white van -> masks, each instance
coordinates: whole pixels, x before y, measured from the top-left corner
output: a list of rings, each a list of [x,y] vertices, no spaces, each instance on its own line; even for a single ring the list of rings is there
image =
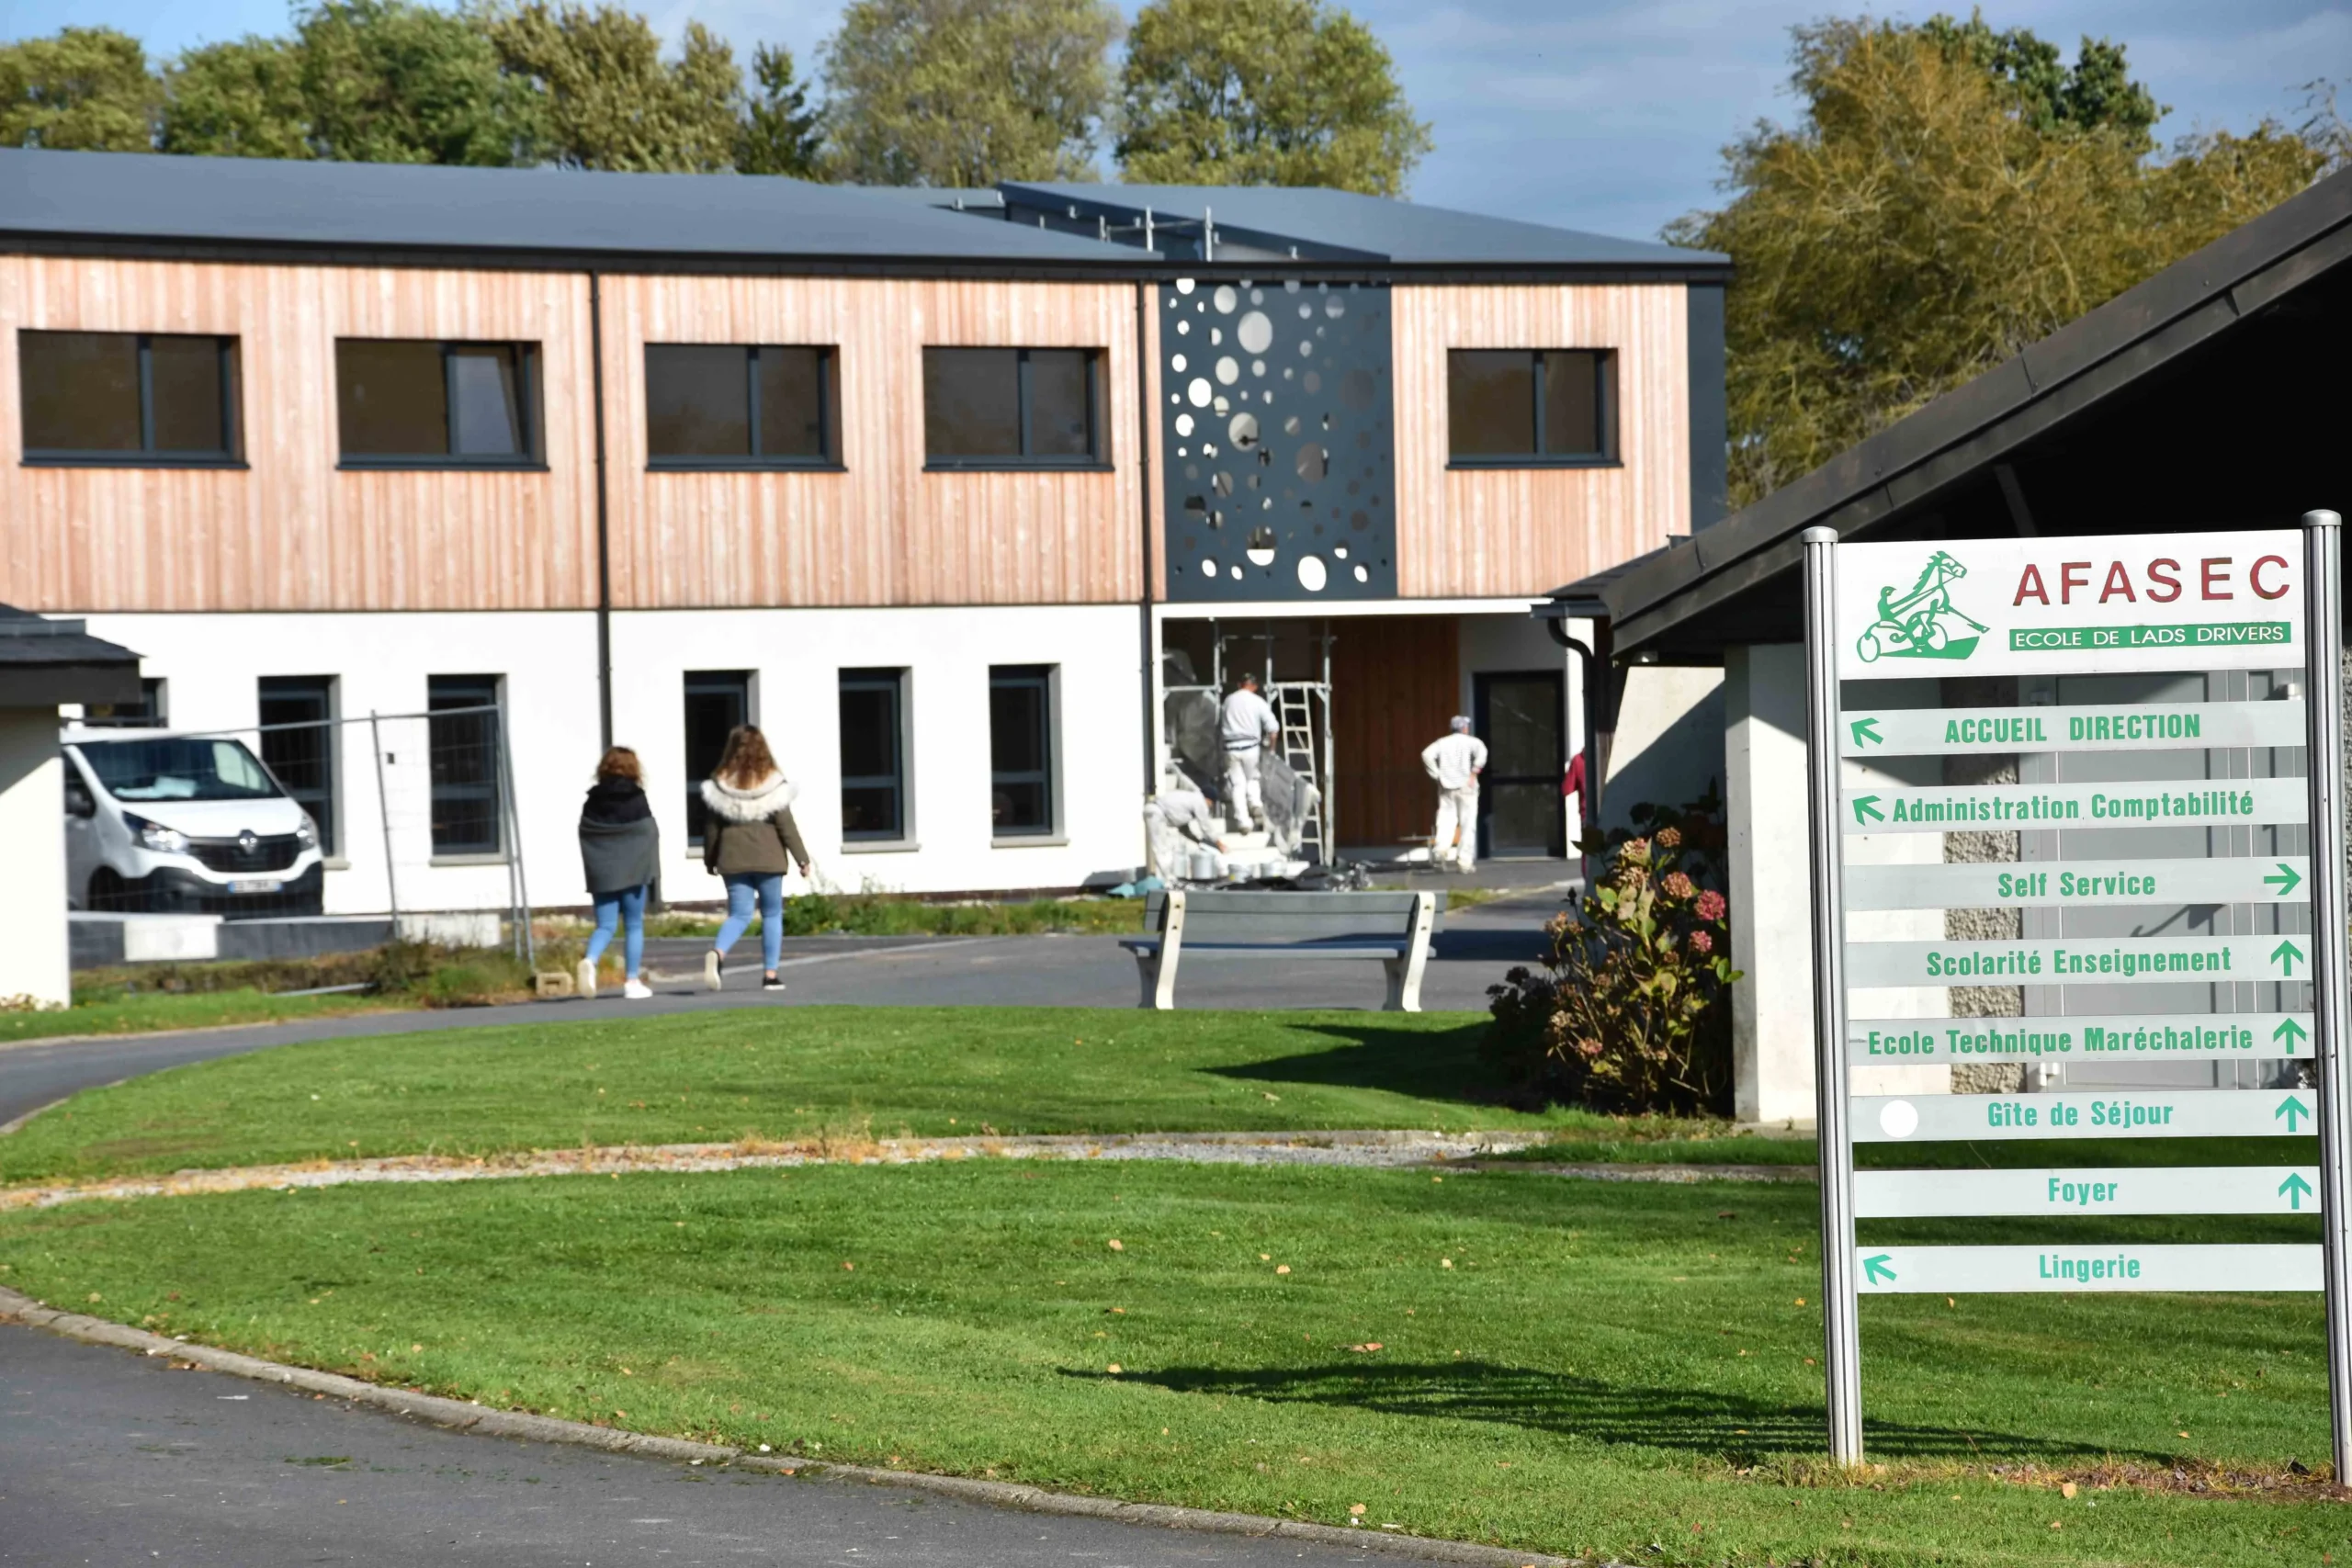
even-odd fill
[[[69,907],[81,910],[203,913],[228,917],[321,914],[324,869],[314,823],[243,742],[232,739],[157,731],[72,728],[63,735]]]

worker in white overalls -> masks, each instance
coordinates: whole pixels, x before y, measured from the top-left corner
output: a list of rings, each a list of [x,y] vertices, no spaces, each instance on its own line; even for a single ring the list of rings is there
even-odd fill
[[[1487,748],[1471,733],[1471,720],[1465,716],[1453,716],[1449,734],[1428,746],[1420,755],[1425,769],[1440,788],[1431,855],[1433,864],[1452,864],[1464,873],[1474,870],[1478,817],[1478,777],[1487,761]]]
[[[1260,694],[1256,675],[1245,672],[1221,706],[1220,733],[1226,757],[1226,814],[1236,831],[1245,832],[1265,824],[1261,770],[1263,748],[1278,739],[1279,727],[1272,709]]]

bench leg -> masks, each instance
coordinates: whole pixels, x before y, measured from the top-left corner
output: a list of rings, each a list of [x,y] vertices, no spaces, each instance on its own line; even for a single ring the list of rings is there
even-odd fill
[[[1419,965],[1404,959],[1387,959],[1382,961],[1386,978],[1386,997],[1383,1010],[1408,1012],[1421,1011],[1419,995]]]
[[[1172,1010],[1176,964],[1174,955],[1164,952],[1157,954],[1136,953],[1140,988],[1139,1007],[1154,1010]]]

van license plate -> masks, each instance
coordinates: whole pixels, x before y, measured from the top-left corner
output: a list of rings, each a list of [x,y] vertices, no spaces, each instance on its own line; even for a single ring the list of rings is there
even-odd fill
[[[275,879],[245,879],[230,881],[229,891],[233,895],[276,894],[282,890],[282,882]]]

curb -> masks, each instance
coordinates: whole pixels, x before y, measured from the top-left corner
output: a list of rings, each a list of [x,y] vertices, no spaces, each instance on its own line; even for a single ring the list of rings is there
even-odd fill
[[[1167,1529],[1309,1541],[1391,1556],[1491,1568],[1573,1568],[1569,1559],[1482,1545],[1253,1516],[1057,1493],[1015,1483],[929,1474],[753,1453],[721,1445],[637,1434],[548,1416],[502,1411],[462,1401],[401,1390],[169,1337],[85,1314],[59,1311],[0,1286],[0,1321],[13,1321],[76,1340],[176,1359],[218,1372],[327,1396],[459,1432],[574,1446],[695,1464],[718,1464],[787,1476],[821,1476],[922,1492],[987,1506],[1042,1514],[1090,1517]]]

